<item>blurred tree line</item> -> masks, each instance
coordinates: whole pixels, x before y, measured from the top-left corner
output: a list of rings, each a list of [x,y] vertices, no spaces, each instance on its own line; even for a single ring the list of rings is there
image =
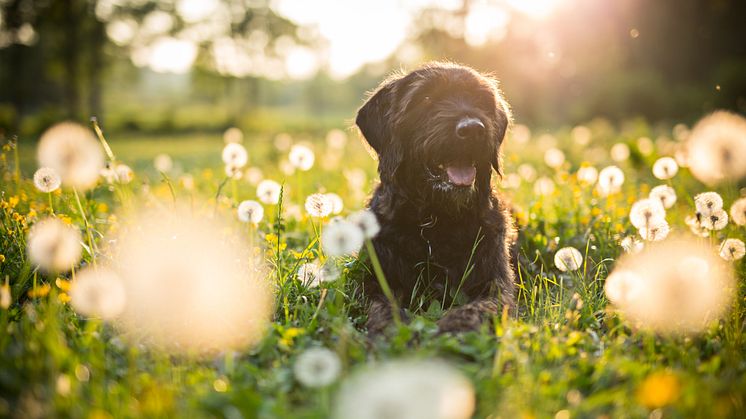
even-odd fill
[[[641,116],[654,120],[674,119],[691,122],[712,108],[727,108],[746,114],[746,0],[621,0],[617,1],[573,0],[539,24],[526,15],[513,14],[502,35],[474,45],[467,37],[470,12],[480,3],[476,0],[463,0],[461,9],[447,10],[431,7],[422,10],[406,43],[385,62],[367,65],[346,80],[335,80],[322,70],[309,80],[280,80],[255,74],[230,75],[220,71],[208,58],[211,45],[217,37],[246,41],[260,32],[266,36],[261,53],[279,58],[278,45],[288,39],[314,47],[319,40],[272,10],[270,0],[224,0],[221,4],[232,16],[223,28],[211,28],[210,36],[198,41],[199,54],[192,71],[184,75],[160,74],[133,64],[131,58],[136,42],[113,42],[107,34],[107,25],[122,18],[137,23],[139,44],[201,28],[178,13],[174,1],[124,0],[0,0],[0,128],[12,133],[35,134],[54,121],[64,118],[84,120],[93,114],[104,119],[110,129],[139,131],[220,130],[235,124],[249,131],[266,131],[322,129],[348,121],[364,98],[364,92],[374,87],[387,71],[433,59],[451,59],[496,74],[521,123],[545,125],[575,124],[600,115],[615,120]],[[163,33],[140,34],[143,23],[156,12],[170,16],[172,21]],[[414,58],[405,51],[419,51]]]

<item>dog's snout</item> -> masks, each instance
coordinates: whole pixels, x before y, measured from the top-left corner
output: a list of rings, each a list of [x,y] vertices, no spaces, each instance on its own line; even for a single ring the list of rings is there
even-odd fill
[[[456,127],[456,133],[457,137],[461,139],[476,138],[484,132],[485,128],[484,124],[479,119],[471,117],[466,117],[461,119],[458,123]]]

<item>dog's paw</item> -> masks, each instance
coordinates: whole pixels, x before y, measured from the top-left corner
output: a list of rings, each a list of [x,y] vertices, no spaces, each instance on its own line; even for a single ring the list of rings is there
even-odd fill
[[[449,333],[456,333],[472,331],[476,331],[480,329],[484,320],[478,311],[466,309],[467,310],[458,310],[458,309],[448,313],[448,314],[437,322],[438,328],[438,334]]]

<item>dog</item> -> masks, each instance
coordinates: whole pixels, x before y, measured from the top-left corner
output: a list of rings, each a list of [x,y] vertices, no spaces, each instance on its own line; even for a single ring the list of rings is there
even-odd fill
[[[368,204],[382,227],[372,242],[386,281],[383,287],[370,268],[363,284],[363,289],[369,303],[366,327],[371,335],[381,334],[397,315],[406,316],[401,304],[417,304],[425,308],[434,299],[440,299],[443,309],[460,302],[465,303],[448,311],[437,323],[440,333],[478,330],[482,323],[515,305],[515,276],[510,254],[516,235],[508,205],[492,188],[492,169],[501,175],[501,145],[512,120],[511,112],[494,79],[465,66],[451,63],[433,62],[407,74],[397,74],[382,82],[359,110],[355,122],[367,142],[377,155],[380,180]]]

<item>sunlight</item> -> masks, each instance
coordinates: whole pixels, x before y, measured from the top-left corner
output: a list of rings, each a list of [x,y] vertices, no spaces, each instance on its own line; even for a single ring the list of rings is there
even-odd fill
[[[509,6],[521,13],[522,13],[534,18],[545,18],[552,14],[559,6],[562,0],[505,0]]]
[[[151,46],[147,52],[147,64],[153,71],[163,73],[172,73],[181,74],[189,71],[197,55],[197,48],[195,44],[191,42],[170,37],[165,37],[158,40]]]

